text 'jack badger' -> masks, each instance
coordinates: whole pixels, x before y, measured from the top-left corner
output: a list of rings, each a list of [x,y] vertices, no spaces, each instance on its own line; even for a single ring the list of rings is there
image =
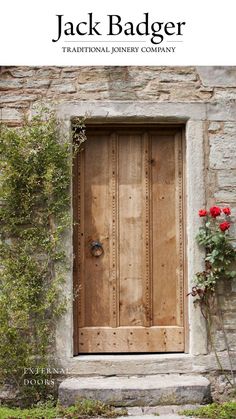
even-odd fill
[[[150,41],[154,44],[161,44],[165,38],[174,36],[177,37],[183,36],[183,28],[186,24],[186,22],[163,22],[157,21],[151,22],[151,20],[148,13],[143,13],[144,17],[140,22],[136,23],[129,21],[126,22],[120,15],[115,14],[107,15],[107,25],[104,33],[104,22],[98,21],[96,22],[92,12],[87,14],[87,19],[75,23],[71,21],[64,21],[64,15],[56,15],[57,19],[57,33],[56,37],[52,39],[52,42],[56,42],[60,39],[62,35],[69,36],[77,36],[81,37],[86,36],[103,36],[101,35],[116,36],[122,35],[129,36],[150,36]]]

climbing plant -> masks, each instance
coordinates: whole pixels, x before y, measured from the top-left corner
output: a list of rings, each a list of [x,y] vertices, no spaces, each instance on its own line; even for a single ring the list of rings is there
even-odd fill
[[[74,123],[73,130],[76,134],[76,145],[71,149],[70,141],[61,141],[59,137],[60,125],[54,113],[42,108],[31,120],[25,120],[21,127],[13,128],[0,125],[0,150],[1,154],[0,165],[0,222],[1,226],[0,245],[1,262],[0,291],[0,379],[2,383],[8,383],[16,387],[19,395],[31,402],[46,398],[54,389],[51,373],[55,363],[50,349],[54,341],[55,324],[66,308],[66,300],[62,295],[61,290],[68,264],[63,243],[63,234],[71,221],[69,217],[71,165],[73,153],[78,152],[80,145],[85,139],[84,122],[79,120]]]
[[[199,215],[203,220],[203,225],[200,226],[196,239],[200,247],[205,248],[205,263],[204,270],[195,274],[194,281],[194,285],[190,293],[195,298],[195,303],[199,305],[207,323],[208,333],[210,343],[215,353],[216,359],[221,371],[223,372],[227,380],[232,387],[235,387],[235,380],[228,342],[223,320],[223,314],[219,304],[218,293],[218,285],[220,281],[227,281],[236,277],[236,272],[232,268],[232,264],[236,259],[236,252],[232,242],[232,238],[229,233],[231,225],[231,209],[228,207],[221,208],[217,206],[213,206],[209,210],[203,209],[199,209]],[[231,380],[224,371],[218,355],[213,335],[213,316],[218,314],[229,358],[231,373]]]

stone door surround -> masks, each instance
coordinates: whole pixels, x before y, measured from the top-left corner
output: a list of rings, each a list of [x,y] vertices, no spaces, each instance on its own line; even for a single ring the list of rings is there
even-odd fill
[[[197,209],[205,205],[204,164],[204,138],[208,113],[214,114],[214,105],[210,104],[169,102],[161,103],[146,101],[76,101],[58,105],[57,116],[62,123],[61,136],[62,141],[68,141],[71,135],[71,122],[74,117],[85,117],[88,124],[97,123],[105,124],[113,122],[135,124],[141,123],[164,124],[183,124],[185,128],[186,155],[185,160],[186,164],[185,171],[186,184],[185,189],[186,224],[185,228],[187,241],[186,250],[188,287],[190,291],[194,273],[202,269],[203,261],[202,254],[195,241],[195,236],[199,226],[200,220],[196,217]],[[71,263],[71,268],[67,275],[66,282],[63,288],[68,300],[68,309],[66,313],[57,325],[56,344],[57,357],[66,365],[73,357],[73,269],[72,227],[66,236],[65,244]],[[207,337],[205,323],[200,311],[193,306],[192,300],[188,300],[188,322],[186,326],[188,333],[188,353],[193,356],[207,354]]]

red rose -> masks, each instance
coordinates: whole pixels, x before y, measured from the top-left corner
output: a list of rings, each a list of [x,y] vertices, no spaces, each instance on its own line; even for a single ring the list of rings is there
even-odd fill
[[[199,216],[202,217],[207,216],[208,213],[207,212],[205,209],[200,209],[199,212]]]
[[[209,210],[212,217],[215,218],[221,214],[221,209],[219,207],[215,206],[214,206],[209,209],[211,210]]]
[[[219,226],[222,232],[223,230],[223,232],[229,229],[230,227],[230,223],[226,221],[220,224],[219,225]]]
[[[221,211],[223,211],[225,215],[230,215],[231,213],[231,211],[229,207],[225,207],[227,208],[223,208],[223,210]]]

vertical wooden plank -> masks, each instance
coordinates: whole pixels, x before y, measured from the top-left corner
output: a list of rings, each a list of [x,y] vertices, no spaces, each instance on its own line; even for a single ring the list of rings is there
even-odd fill
[[[97,133],[95,134],[90,134],[86,143],[85,148],[84,181],[84,211],[85,215],[84,230],[84,273],[85,277],[84,286],[84,298],[85,322],[86,326],[109,326],[111,321],[110,314],[110,246],[109,242],[111,219],[111,204],[109,186],[109,139],[107,135]],[[95,241],[101,242],[105,253],[98,257],[93,256],[91,252],[91,243]]]
[[[153,304],[155,308],[153,321],[153,325],[167,325],[169,326],[178,324],[177,313],[177,286],[178,266],[179,258],[176,243],[177,238],[176,233],[178,222],[176,219],[176,206],[175,202],[176,194],[176,166],[175,144],[173,135],[164,135],[158,136],[154,135],[152,143],[152,156],[153,206],[152,204],[153,212]]]
[[[78,231],[78,264],[79,286],[77,291],[78,293],[78,319],[79,327],[85,326],[85,273],[84,245],[84,225],[85,221],[84,206],[84,178],[85,150],[83,149],[78,156],[78,165],[77,169],[78,183],[77,215]]]
[[[145,218],[145,192],[143,186],[143,180],[145,177],[144,169],[143,144],[141,135],[131,134],[120,134],[119,138],[119,223],[120,227],[119,244],[120,272],[120,326],[133,325],[145,325],[147,320],[145,290],[145,238],[143,235],[143,218]]]

